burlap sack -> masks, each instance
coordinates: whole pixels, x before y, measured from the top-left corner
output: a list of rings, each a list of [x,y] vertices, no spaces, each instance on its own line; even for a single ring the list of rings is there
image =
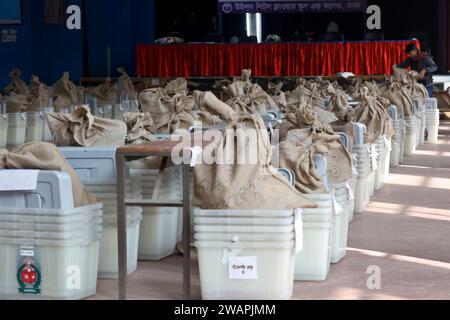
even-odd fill
[[[119,96],[124,96],[125,94],[128,98],[128,100],[136,100],[137,98],[137,93],[133,85],[133,83],[131,79],[124,68],[120,66],[117,70],[121,75],[118,80],[117,84],[118,88],[118,92]]]
[[[178,79],[171,82],[164,88],[149,89],[142,92],[139,96],[139,102],[143,112],[148,112],[154,122],[156,133],[172,133],[178,129],[187,129],[194,125],[194,122],[199,121],[206,125],[215,125],[223,122],[223,120],[230,121],[236,120],[237,116],[231,107],[222,102],[218,99],[210,92],[203,92],[195,91],[193,95],[188,95],[187,84],[184,79]]]
[[[157,139],[152,135],[155,131],[155,127],[149,113],[124,113],[123,117],[128,129],[127,140],[127,144],[140,144],[151,141],[155,141]]]
[[[268,93],[269,93],[271,97],[277,105],[280,110],[287,106],[287,99],[285,94],[282,90],[283,85],[282,81],[276,84],[271,82],[268,85]]]
[[[327,174],[329,184],[341,184],[351,179],[353,175],[351,157],[348,151],[342,143],[339,136],[333,133],[316,131],[310,129],[293,130],[289,132],[287,138],[280,145],[280,166],[284,168],[289,168],[295,173],[296,179],[296,189],[303,193],[320,193],[325,192],[325,187],[323,179],[318,173],[315,167],[314,158],[314,154],[324,154],[327,164]]]
[[[26,169],[49,170],[66,172],[70,175],[71,179],[74,202],[74,207],[80,207],[96,203],[96,198],[84,189],[83,185],[75,172],[55,145],[47,143],[29,143],[17,147],[10,152],[5,149],[0,149],[0,169]]]
[[[402,82],[397,81],[390,79],[385,82],[385,84],[380,88],[381,92],[381,96],[387,98],[391,103],[397,107],[400,116],[406,117],[410,117],[412,115],[413,105],[414,107],[413,101],[410,96],[408,91],[402,83]]]
[[[53,84],[53,96],[55,97],[54,102],[54,107],[56,112],[62,109],[66,109],[73,105],[78,105],[78,97],[77,88],[75,84],[69,80],[69,72],[64,72],[62,78]]]
[[[119,100],[117,92],[114,84],[111,79],[112,78],[107,77],[104,83],[94,88],[88,88],[84,91],[92,97],[97,99],[97,104],[100,106],[109,105],[113,105],[117,104]]]
[[[10,95],[5,97],[3,101],[6,105],[6,113],[20,113],[25,112],[31,107],[32,103],[31,98],[25,95],[18,95],[13,92],[12,91]]]
[[[366,142],[371,144],[376,142],[379,137],[385,135],[389,138],[393,136],[395,132],[393,128],[392,120],[383,105],[378,101],[377,97],[370,96],[363,97],[359,106],[355,111],[357,121],[366,125],[367,129]]]
[[[312,106],[319,107],[320,107],[323,99],[322,95],[318,93],[318,91],[314,92],[306,87],[302,85],[299,85],[295,90],[288,92],[285,93],[286,98],[287,100],[287,104],[295,104],[304,101]]]
[[[297,191],[270,165],[271,155],[271,149],[269,137],[263,120],[258,115],[242,115],[240,121],[229,126],[226,134],[212,143],[212,147],[215,151],[215,163],[210,165],[204,163],[196,165],[194,169],[194,184],[193,205],[205,209],[237,210],[253,209],[286,210],[295,208],[316,207],[315,203],[307,199]],[[258,146],[256,151],[252,155],[257,157],[254,165],[248,162],[241,162],[247,164],[240,164],[239,159],[248,146]],[[233,164],[220,161],[225,159],[231,159]],[[251,135],[256,139],[245,139]],[[211,150],[203,150],[209,155]]]
[[[271,109],[278,109],[277,105],[269,95],[257,84],[250,82],[251,70],[243,70],[241,78],[235,78],[232,84],[223,89],[231,98],[225,102],[232,107],[236,112],[259,113],[264,113]]]
[[[26,83],[20,78],[21,76],[21,70],[17,69],[12,69],[10,73],[9,72],[9,76],[11,79],[11,83],[7,85],[4,89],[5,94],[9,96],[12,92],[13,93],[20,95],[28,95],[29,93],[29,89]]]
[[[32,102],[30,107],[27,111],[33,112],[37,112],[44,108],[47,108],[49,105],[49,95],[47,86],[43,83],[41,83],[38,77],[32,74],[31,78],[30,91],[30,95]]]
[[[50,129],[53,136],[53,142],[58,146],[72,146],[95,147],[119,147],[125,144],[127,132],[127,125],[122,121],[96,117],[91,114],[89,106],[81,106],[70,115],[61,113],[48,113],[46,114]]]

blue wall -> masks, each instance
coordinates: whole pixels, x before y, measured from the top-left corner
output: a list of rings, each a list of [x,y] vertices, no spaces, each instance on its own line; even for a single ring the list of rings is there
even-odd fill
[[[138,43],[152,43],[154,39],[155,28],[154,17],[154,0],[85,0],[86,22],[88,28],[80,30],[68,30],[65,25],[45,25],[43,21],[45,0],[23,0],[23,26],[2,26],[0,29],[18,29],[18,42],[14,44],[4,44],[0,42],[0,90],[9,83],[8,72],[14,67],[20,68],[23,73],[22,79],[29,81],[30,74],[36,74],[46,83],[51,84],[59,78],[64,71],[69,71],[73,81],[78,82],[83,73],[83,32],[87,31],[89,54],[89,66],[90,76],[107,76],[107,61],[106,57],[107,47],[111,48],[111,65],[112,77],[117,75],[116,69],[120,66],[124,66],[130,74],[135,74],[136,52],[135,48]],[[69,4],[81,5],[81,0],[68,0]]]

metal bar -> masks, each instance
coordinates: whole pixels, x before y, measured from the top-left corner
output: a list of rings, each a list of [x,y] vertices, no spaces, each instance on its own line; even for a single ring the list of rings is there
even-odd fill
[[[174,207],[180,207],[180,208],[184,206],[184,202],[176,201],[171,201],[173,202],[168,201],[164,201],[160,202],[152,200],[138,199],[134,200],[132,199],[129,199],[125,200],[125,205],[128,206],[149,207],[167,207],[165,208]]]
[[[126,241],[127,237],[126,220],[125,189],[126,165],[126,160],[124,156],[116,154],[117,171],[117,221],[118,243],[118,255],[119,277],[119,300],[126,300],[127,282],[127,250]]]
[[[190,163],[185,161],[183,165],[183,295],[185,300],[191,300],[191,265],[190,242],[190,183],[189,179],[190,171]]]

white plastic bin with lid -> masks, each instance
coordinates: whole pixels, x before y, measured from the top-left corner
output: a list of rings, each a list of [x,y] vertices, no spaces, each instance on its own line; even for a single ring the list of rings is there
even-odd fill
[[[144,208],[139,242],[139,260],[157,261],[173,254],[175,250],[178,239],[178,228],[181,208],[165,208],[159,207],[157,208]],[[170,167],[165,169],[160,177],[157,170],[146,170],[132,169],[130,173],[132,181],[139,179],[142,186],[142,199],[151,199],[156,184],[159,178],[159,192],[157,198],[160,201],[174,201],[181,200],[182,196],[181,171],[179,167]]]
[[[416,137],[418,133],[417,130],[417,123],[416,119],[413,115],[412,117],[405,118],[406,131],[405,142],[404,153],[405,155],[409,155],[415,152],[417,139]]]
[[[44,122],[43,113],[41,112],[30,112],[28,113],[27,114],[27,120],[26,135],[25,142],[41,142],[42,140],[44,128]]]
[[[19,191],[0,191],[0,207],[21,208],[54,209],[73,209],[74,205],[73,198],[71,179],[67,173],[58,171],[46,171],[40,170],[37,175],[37,186],[35,190]],[[14,175],[14,172],[19,170],[8,169],[6,170],[0,170],[0,179],[2,179],[3,174]]]
[[[336,196],[336,203],[334,207],[334,213],[333,222],[331,251],[331,258],[330,262],[334,264],[339,262],[345,257],[347,249],[348,236],[349,222],[349,198],[348,194],[346,195]]]
[[[428,135],[428,141],[431,143],[437,143],[438,139],[439,123],[440,122],[439,115],[438,103],[436,98],[430,98],[425,100],[426,112],[426,128]]]
[[[277,242],[242,242],[208,241],[195,241],[195,247],[197,248],[199,268],[202,299],[207,300],[288,300],[292,297],[293,289],[293,276],[295,257],[295,241]],[[236,268],[240,268],[242,263],[248,271],[244,277],[237,275],[232,271]]]
[[[94,147],[90,148],[80,147],[63,147],[59,149],[65,158],[74,169],[77,174],[85,185],[114,185],[117,183],[116,172],[116,147]]]
[[[117,230],[117,215],[105,214],[104,219],[103,234],[103,238],[101,242],[98,272],[98,278],[103,279],[114,279],[118,278],[118,253]],[[131,208],[127,208],[127,262],[128,274],[133,273],[137,268],[139,235],[140,225],[142,218],[142,209],[137,207],[133,207]]]
[[[20,230],[9,235],[6,229],[2,230],[0,238],[0,258],[3,262],[0,266],[0,299],[46,299],[65,299],[69,300],[80,299],[93,295],[96,291],[99,250],[101,236],[102,210],[101,203],[89,206],[66,210],[46,209],[10,208],[0,208],[0,219],[8,221],[1,224],[3,228],[11,227],[12,223],[16,223]],[[30,224],[36,224],[32,231],[23,232]],[[73,220],[81,217],[87,218],[87,220]],[[86,232],[89,228],[98,232]],[[41,229],[49,229],[49,231],[35,231]],[[80,281],[74,282],[76,276]],[[78,229],[82,232],[73,232]]]
[[[329,272],[331,260],[332,229],[333,225],[333,207],[327,205],[323,208],[313,209],[303,209],[302,217],[303,223],[303,250],[297,254],[295,264],[294,279],[298,281],[325,281]],[[323,201],[332,202],[332,198],[330,194],[309,194],[307,197],[319,204]]]
[[[27,120],[26,113],[8,113],[8,123],[7,146],[10,147],[14,147],[25,143],[26,131]]]
[[[6,148],[7,146],[8,125],[8,114],[1,114],[0,112],[0,148]]]
[[[241,299],[264,300],[271,299],[280,300],[291,299],[293,286],[293,277],[296,248],[296,237],[301,231],[301,217],[297,215],[297,220],[294,220],[294,210],[281,211],[273,210],[242,210],[238,211],[220,210],[195,210],[194,215],[194,237],[198,255],[202,296],[205,300],[221,299],[230,300]],[[241,279],[241,272],[237,269],[238,277],[233,273],[234,267],[241,267],[243,263],[247,268],[248,274]],[[249,266],[254,270],[249,270]]]

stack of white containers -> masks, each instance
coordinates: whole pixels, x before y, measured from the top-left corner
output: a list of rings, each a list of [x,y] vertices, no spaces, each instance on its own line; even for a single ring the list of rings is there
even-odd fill
[[[352,149],[356,159],[356,163],[355,165],[357,177],[355,189],[355,204],[354,213],[362,213],[369,201],[372,191],[371,177],[373,177],[373,166],[371,152],[371,144],[364,144],[364,137],[366,130],[365,125],[358,123],[354,123],[355,133],[355,143]]]
[[[419,105],[419,109],[418,116],[420,120],[420,131],[419,142],[419,146],[423,146],[425,142],[426,125],[427,121],[426,112],[426,108],[425,104],[421,104],[423,105]]]
[[[391,105],[387,110],[392,120],[393,124],[394,131],[394,135],[391,140],[391,146],[390,159],[389,164],[390,162],[390,167],[398,167],[400,164],[401,151],[403,142],[403,126],[402,128],[403,121],[398,118],[398,114],[396,106]]]
[[[14,147],[25,143],[26,136],[27,118],[27,113],[10,113],[6,115],[8,119],[7,143],[7,147]]]
[[[61,152],[77,173],[88,191],[95,195],[100,203],[104,203],[104,234],[100,249],[100,254],[98,278],[118,278],[118,255],[117,226],[117,186],[116,177],[115,148],[60,148]],[[127,207],[127,258],[128,274],[134,272],[137,268],[139,235],[140,225],[142,218],[142,208],[138,207]],[[140,185],[128,184],[126,188],[127,197],[134,198],[139,198],[141,195]]]
[[[293,291],[295,257],[298,246],[297,241],[301,241],[301,222],[300,211],[297,215],[292,211],[274,211],[268,210],[246,211],[203,211],[197,210],[195,214],[194,223],[194,236],[198,257],[202,298],[206,300],[287,300],[291,298]]]
[[[438,141],[439,119],[439,114],[438,103],[436,98],[428,98],[430,99],[426,99],[425,103],[426,107],[426,128],[428,135],[428,141],[431,143],[437,143]]]
[[[27,119],[26,132],[25,142],[38,142],[42,141],[44,134],[44,123],[45,125],[44,117],[44,113],[42,112],[28,112],[26,115]]]
[[[311,194],[305,195],[310,199],[318,204],[318,208],[310,209],[304,209],[302,214],[303,226],[303,250],[297,254],[295,266],[294,279],[298,281],[324,281],[327,277],[329,272],[331,260],[332,249],[333,245],[338,252],[339,250],[339,239],[333,240],[333,232],[335,228],[339,236],[342,233],[340,229],[341,223],[334,224],[335,216],[334,218],[335,209],[333,201],[333,194],[329,192],[321,194]],[[328,190],[327,167],[325,158],[321,155],[317,154],[314,158],[316,169],[318,173],[322,178],[326,189]],[[345,215],[345,222],[348,229],[348,219]],[[342,221],[344,217],[338,217],[336,220]],[[340,216],[343,212],[337,212]]]
[[[140,231],[138,256],[140,260],[157,261],[173,254],[175,250],[178,239],[178,235],[179,221],[181,208],[147,207],[143,209],[143,217]],[[152,199],[155,186],[159,183],[158,192],[155,200],[160,201],[174,201],[182,199],[181,166],[174,166],[165,169],[160,176],[158,170],[138,169],[131,169],[130,174],[133,185],[141,185],[142,191],[142,198],[147,200]]]
[[[61,172],[39,171],[37,181],[37,188],[33,190],[0,192],[0,258],[2,262],[0,266],[0,299],[81,299],[96,294],[97,274],[100,242],[102,235],[102,204],[96,204],[84,207],[74,208],[70,175]]]
[[[6,113],[6,107],[5,103],[0,101],[0,148],[5,148],[7,145],[8,121],[8,116]]]
[[[384,185],[385,180],[389,173],[390,154],[391,144],[391,139],[389,139],[385,136],[380,136],[376,142],[377,158],[377,169],[375,175],[375,190],[380,190]]]
[[[404,153],[405,155],[409,155],[415,152],[417,143],[418,127],[418,122],[416,117],[414,116],[410,116],[412,117],[405,117],[404,120],[406,127],[406,132],[404,149]]]

